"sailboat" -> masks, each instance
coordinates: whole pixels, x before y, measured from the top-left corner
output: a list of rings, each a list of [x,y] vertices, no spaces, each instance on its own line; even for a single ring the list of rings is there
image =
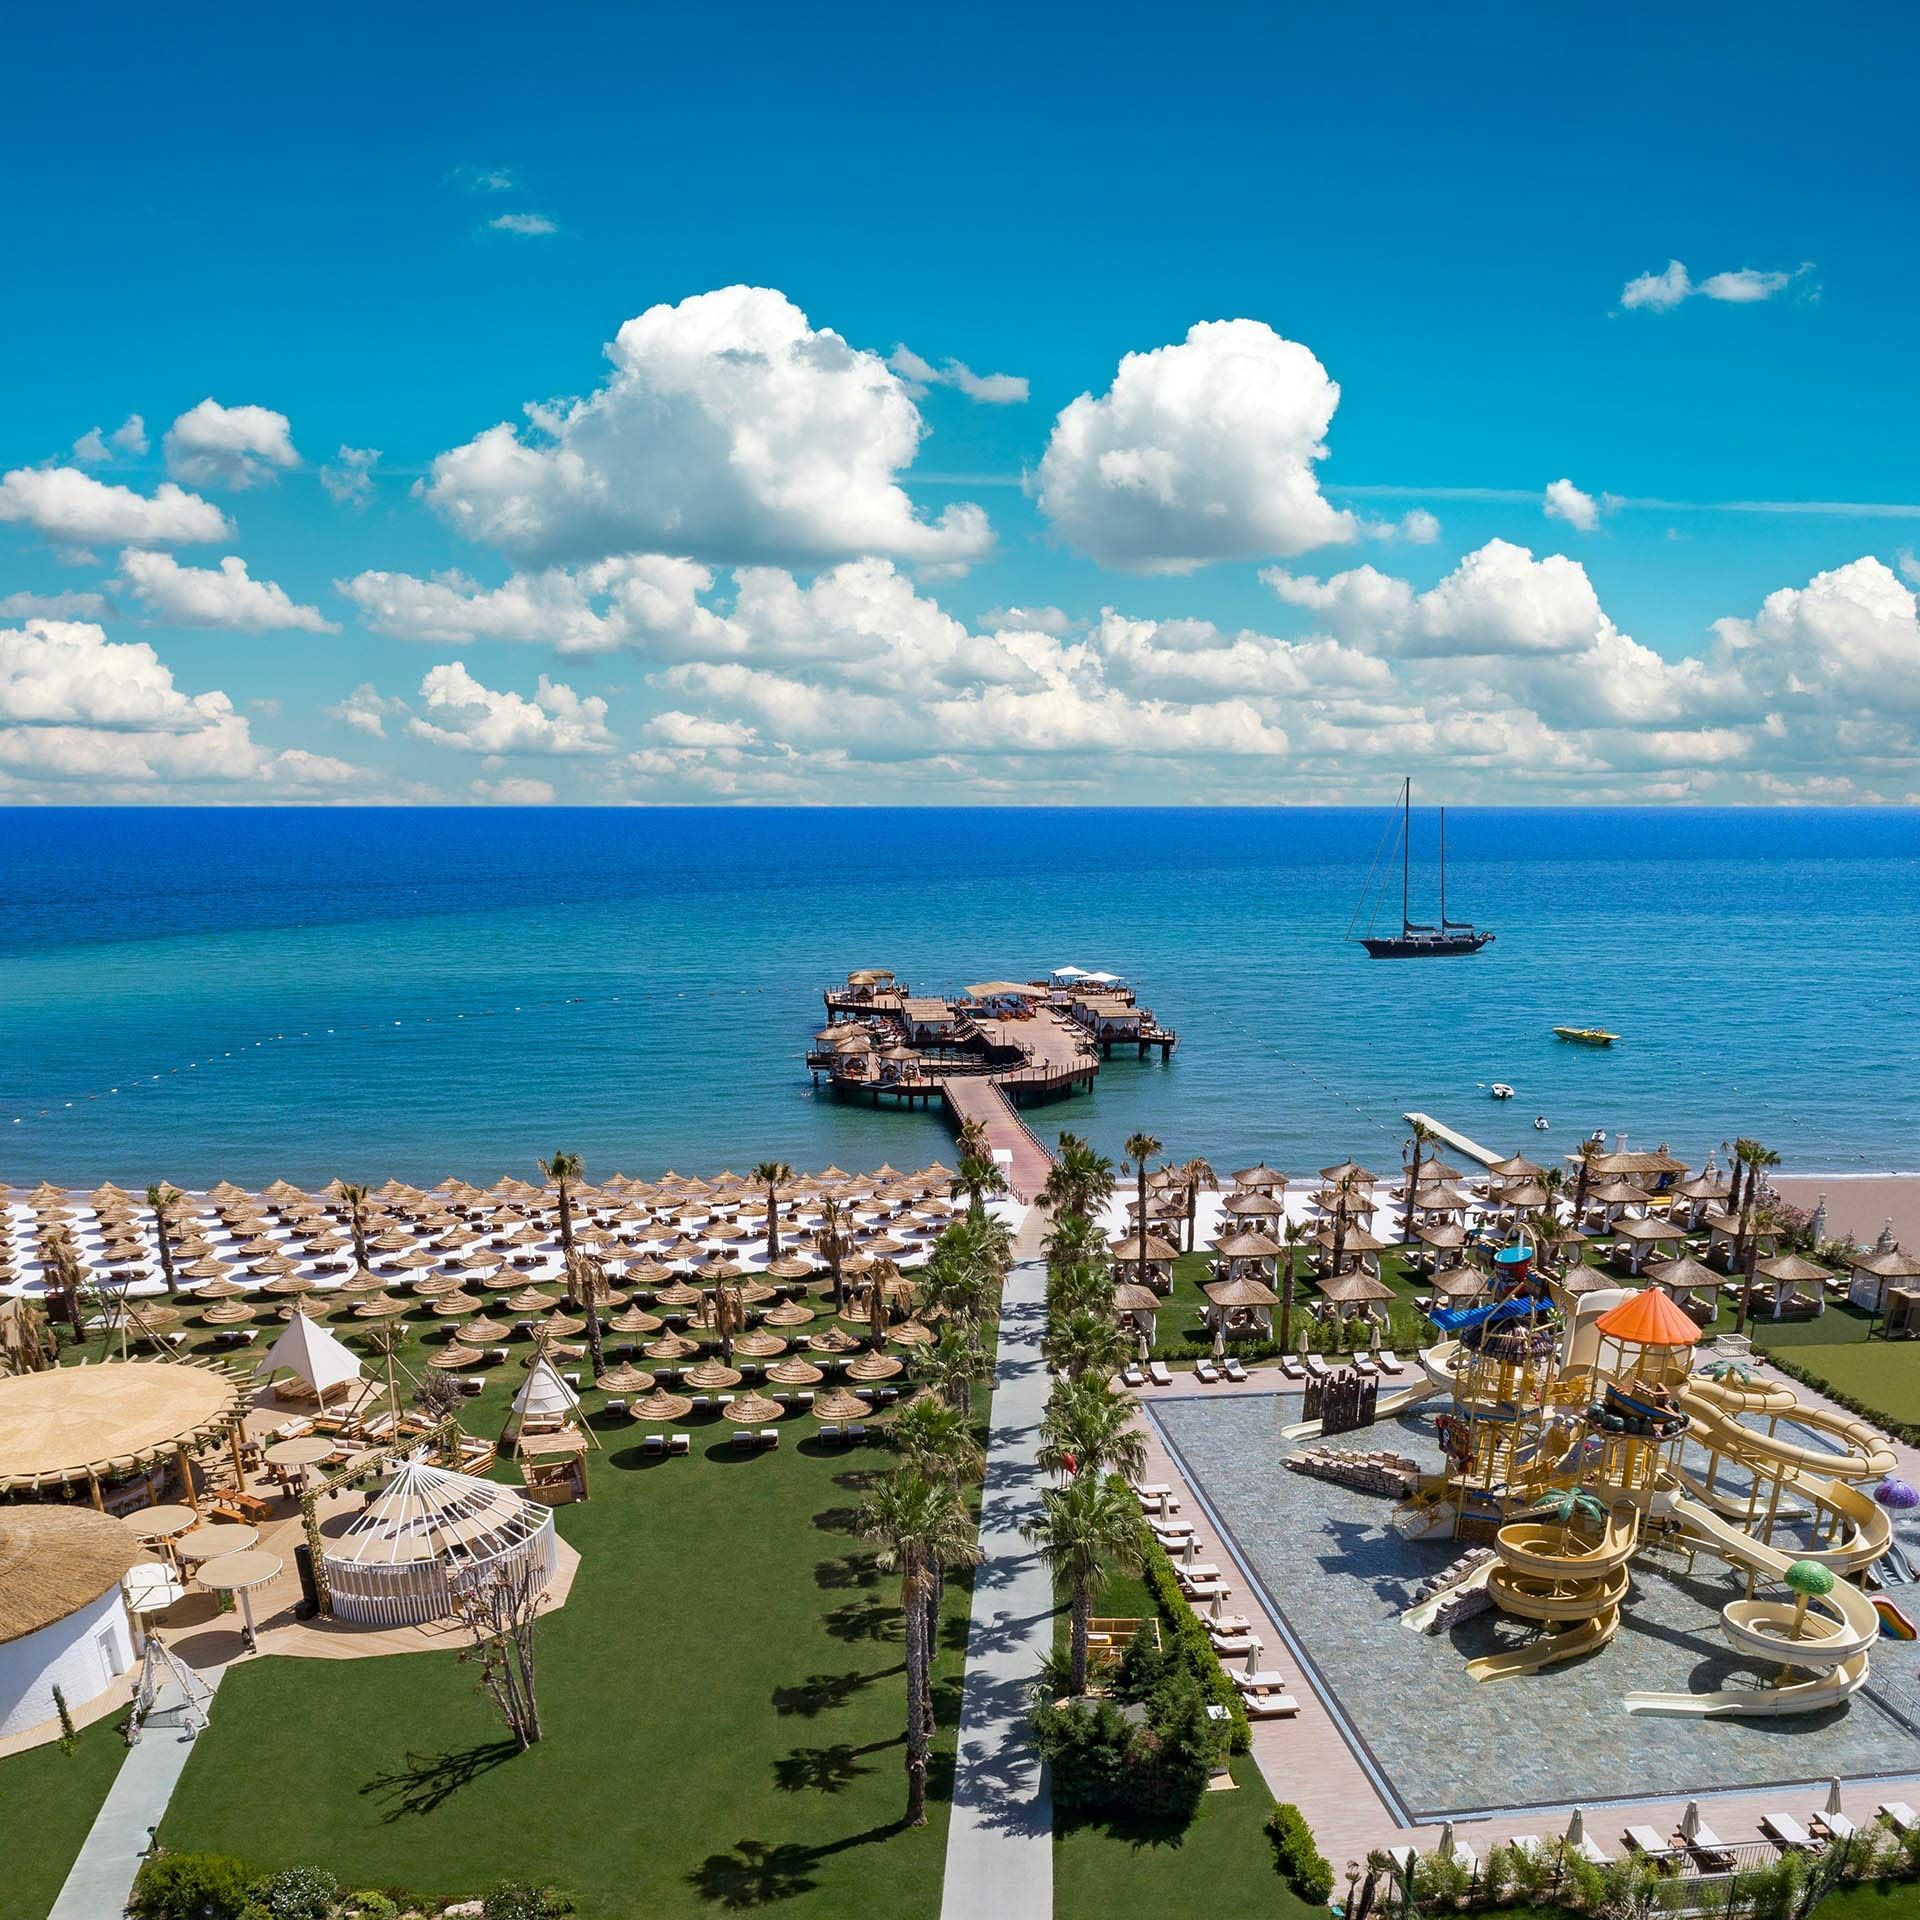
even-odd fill
[[[1440,809],[1440,924],[1413,923],[1410,918],[1411,778],[1404,779],[1399,834],[1402,857],[1402,926],[1398,935],[1376,936],[1371,933],[1372,919],[1368,921],[1369,932],[1356,937],[1372,958],[1440,957],[1476,953],[1495,938],[1494,931],[1476,928],[1472,922],[1448,920],[1446,912],[1445,809]],[[1356,938],[1353,929],[1372,896],[1376,874],[1382,862],[1377,851],[1364,894],[1349,926],[1348,939]]]

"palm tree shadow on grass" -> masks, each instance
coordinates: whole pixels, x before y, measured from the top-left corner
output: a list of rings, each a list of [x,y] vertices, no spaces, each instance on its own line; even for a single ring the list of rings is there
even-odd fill
[[[907,1830],[901,1822],[891,1822],[816,1848],[790,1842],[776,1845],[748,1838],[738,1841],[730,1852],[711,1854],[687,1874],[687,1882],[701,1900],[732,1910],[745,1910],[770,1905],[810,1891],[818,1884],[813,1869],[839,1853],[889,1838]]]
[[[794,1715],[810,1718],[843,1706],[856,1694],[886,1674],[905,1672],[903,1663],[884,1670],[855,1669],[836,1674],[814,1673],[795,1685],[776,1687],[770,1697],[775,1712],[783,1716]]]
[[[390,1824],[409,1815],[424,1816],[437,1810],[451,1797],[485,1773],[515,1757],[519,1750],[514,1740],[504,1739],[429,1755],[408,1752],[402,1764],[370,1778],[358,1791],[383,1802],[382,1824]]]
[[[904,1735],[859,1746],[844,1742],[828,1747],[797,1746],[774,1764],[774,1783],[780,1792],[792,1794],[810,1791],[831,1794],[840,1792],[857,1778],[875,1771],[870,1765],[862,1764],[868,1756],[899,1746],[905,1740]]]

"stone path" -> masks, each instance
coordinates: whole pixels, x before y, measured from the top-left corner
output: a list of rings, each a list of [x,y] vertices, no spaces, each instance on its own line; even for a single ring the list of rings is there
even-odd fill
[[[49,1915],[49,1920],[112,1920],[123,1913],[136,1875],[193,1747],[193,1739],[180,1731],[178,1702],[171,1707],[161,1704],[145,1721],[139,1742],[128,1753]],[[200,1679],[216,1692],[225,1671],[224,1666],[198,1669]]]
[[[1051,1807],[1047,1784],[1026,1724],[1027,1690],[1051,1644],[1055,1604],[1050,1579],[1019,1529],[1037,1510],[1043,1477],[1035,1459],[1049,1380],[1039,1349],[1045,1322],[1046,1271],[1038,1250],[1043,1214],[1037,1208],[1024,1224],[1002,1298],[997,1374],[980,1524],[983,1560],[975,1576],[942,1907],[943,1920],[1050,1920],[1052,1905]]]

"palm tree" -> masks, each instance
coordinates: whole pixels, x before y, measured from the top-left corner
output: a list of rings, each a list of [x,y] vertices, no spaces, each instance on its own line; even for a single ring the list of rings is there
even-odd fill
[[[1760,1236],[1774,1227],[1776,1218],[1767,1206],[1751,1204],[1758,1173],[1750,1173],[1747,1185],[1748,1203],[1748,1224],[1745,1251],[1740,1263],[1741,1280],[1736,1318],[1736,1334],[1744,1333],[1748,1322],[1752,1291],[1756,1283]]]
[[[904,1467],[927,1478],[956,1486],[978,1479],[984,1470],[985,1454],[975,1435],[969,1415],[931,1391],[923,1390],[899,1410],[886,1429],[886,1442],[901,1456]],[[926,1604],[929,1645],[935,1644],[944,1595],[945,1561],[936,1557],[932,1564],[932,1578]],[[928,1732],[933,1731],[930,1695],[927,1702]]]
[[[57,1227],[42,1243],[42,1259],[60,1299],[62,1312],[76,1344],[81,1340],[84,1330],[81,1293],[86,1281],[86,1275],[73,1240],[65,1227]]]
[[[1285,1219],[1282,1228],[1284,1248],[1281,1260],[1281,1313],[1277,1343],[1284,1354],[1290,1343],[1292,1313],[1295,1295],[1297,1250],[1310,1236],[1310,1229],[1304,1221]]]
[[[1743,1137],[1735,1143],[1736,1165],[1746,1169],[1745,1191],[1736,1214],[1736,1262],[1743,1261],[1754,1218],[1759,1208],[1762,1169],[1780,1165],[1780,1155],[1757,1140]]]
[[[544,1178],[557,1186],[561,1247],[566,1269],[566,1307],[570,1312],[578,1306],[574,1290],[573,1260],[574,1244],[571,1205],[571,1186],[584,1179],[583,1164],[578,1156],[558,1150],[551,1159],[537,1161]]]
[[[906,1469],[887,1476],[862,1506],[857,1524],[862,1537],[880,1543],[876,1561],[883,1571],[899,1572],[906,1633],[907,1720],[906,1725],[907,1825],[926,1825],[926,1778],[930,1747],[929,1714],[932,1641],[927,1629],[927,1604],[935,1562],[951,1563],[974,1551],[972,1520],[955,1485]]]
[[[962,1119],[958,1134],[958,1150],[962,1157],[971,1156],[991,1159],[991,1141],[990,1132],[986,1122],[977,1116],[968,1116]]]
[[[1147,1190],[1148,1159],[1161,1150],[1162,1142],[1143,1130],[1129,1135],[1124,1144],[1124,1152],[1135,1166],[1137,1207],[1136,1234],[1139,1255],[1138,1268],[1138,1283],[1143,1286],[1148,1285],[1146,1250],[1148,1233]]]
[[[1042,1244],[1050,1266],[1055,1269],[1107,1261],[1108,1249],[1105,1234],[1097,1223],[1081,1212],[1069,1210],[1056,1214]]]
[[[919,1303],[922,1310],[971,1326],[980,1326],[988,1317],[996,1292],[996,1277],[984,1263],[968,1257],[964,1248],[951,1246],[943,1235],[919,1275]]]
[[[1434,1135],[1426,1121],[1416,1118],[1411,1121],[1411,1156],[1407,1184],[1401,1239],[1403,1245],[1410,1245],[1413,1239],[1416,1198],[1423,1148]]]
[[[970,1420],[972,1411],[972,1386],[992,1380],[992,1360],[979,1329],[951,1321],[941,1328],[933,1345],[921,1348],[914,1364],[915,1373]]]
[[[1133,1404],[1127,1397],[1115,1393],[1104,1378],[1092,1376],[1057,1384],[1049,1398],[1042,1425],[1038,1464],[1052,1472],[1070,1469],[1080,1475],[1116,1472],[1136,1479],[1144,1472],[1147,1459],[1146,1439],[1138,1425]]]
[[[1218,1181],[1215,1171],[1204,1157],[1195,1156],[1178,1168],[1178,1178],[1185,1191],[1185,1209],[1187,1233],[1187,1251],[1193,1251],[1197,1243],[1197,1203],[1200,1190],[1217,1191]]]
[[[1091,1216],[1111,1195],[1113,1190],[1112,1161],[1099,1154],[1080,1137],[1064,1130],[1059,1136],[1057,1156],[1043,1188],[1042,1197],[1057,1214],[1066,1210]]]
[[[158,1256],[169,1297],[177,1292],[171,1230],[173,1212],[184,1196],[165,1182],[148,1185],[146,1196],[153,1217]]]
[[[968,1216],[951,1223],[940,1237],[941,1242],[949,1242],[962,1251],[963,1257],[980,1264],[991,1273],[996,1283],[1002,1281],[1012,1261],[1012,1231],[1005,1221],[990,1215],[983,1214],[977,1217]]]
[[[761,1161],[753,1169],[752,1177],[765,1184],[767,1192],[767,1216],[765,1250],[766,1261],[770,1264],[779,1257],[778,1212],[777,1188],[793,1179],[793,1170],[787,1162],[769,1159]]]
[[[1070,1691],[1076,1696],[1085,1693],[1091,1611],[1095,1594],[1114,1571],[1137,1575],[1146,1563],[1145,1528],[1136,1501],[1121,1478],[1085,1474],[1043,1494],[1041,1515],[1022,1529],[1027,1539],[1038,1549],[1056,1585],[1066,1587],[1070,1602]]]
[[[851,1233],[853,1217],[850,1205],[830,1196],[821,1205],[822,1224],[812,1233],[813,1244],[827,1262],[832,1280],[836,1313],[843,1312],[846,1304],[842,1261],[855,1248]]]
[[[1088,1260],[1052,1267],[1049,1277],[1049,1309],[1056,1317],[1085,1313],[1108,1319],[1114,1312],[1115,1278],[1112,1268],[1103,1260]]]
[[[1054,1318],[1043,1340],[1043,1353],[1049,1364],[1065,1372],[1070,1378],[1079,1379],[1091,1374],[1107,1379],[1130,1360],[1135,1348],[1128,1334],[1109,1315],[1079,1310]]]
[[[967,1197],[970,1217],[984,1218],[986,1198],[1005,1195],[1009,1190],[1005,1175],[992,1157],[963,1153],[950,1188],[950,1198]]]
[[[341,1182],[338,1187],[340,1202],[347,1210],[347,1222],[358,1268],[364,1271],[370,1266],[366,1230],[366,1208],[370,1192],[365,1185]]]
[[[1578,1150],[1579,1162],[1574,1209],[1574,1223],[1577,1228],[1584,1219],[1593,1163],[1601,1151],[1601,1143],[1589,1136],[1581,1142]]]

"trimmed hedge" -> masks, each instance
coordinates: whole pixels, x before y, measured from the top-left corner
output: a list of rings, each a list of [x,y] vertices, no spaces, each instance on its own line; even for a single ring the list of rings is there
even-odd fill
[[[1202,1625],[1182,1594],[1169,1557],[1143,1523],[1145,1539],[1144,1577],[1164,1624],[1195,1676],[1212,1701],[1227,1708],[1230,1730],[1228,1752],[1240,1755],[1250,1750],[1251,1727],[1237,1689],[1221,1663]]]
[[[1314,1906],[1325,1906],[1334,1888],[1334,1870],[1318,1849],[1308,1823],[1294,1804],[1276,1802],[1265,1828],[1274,1845],[1277,1868],[1300,1898]]]

